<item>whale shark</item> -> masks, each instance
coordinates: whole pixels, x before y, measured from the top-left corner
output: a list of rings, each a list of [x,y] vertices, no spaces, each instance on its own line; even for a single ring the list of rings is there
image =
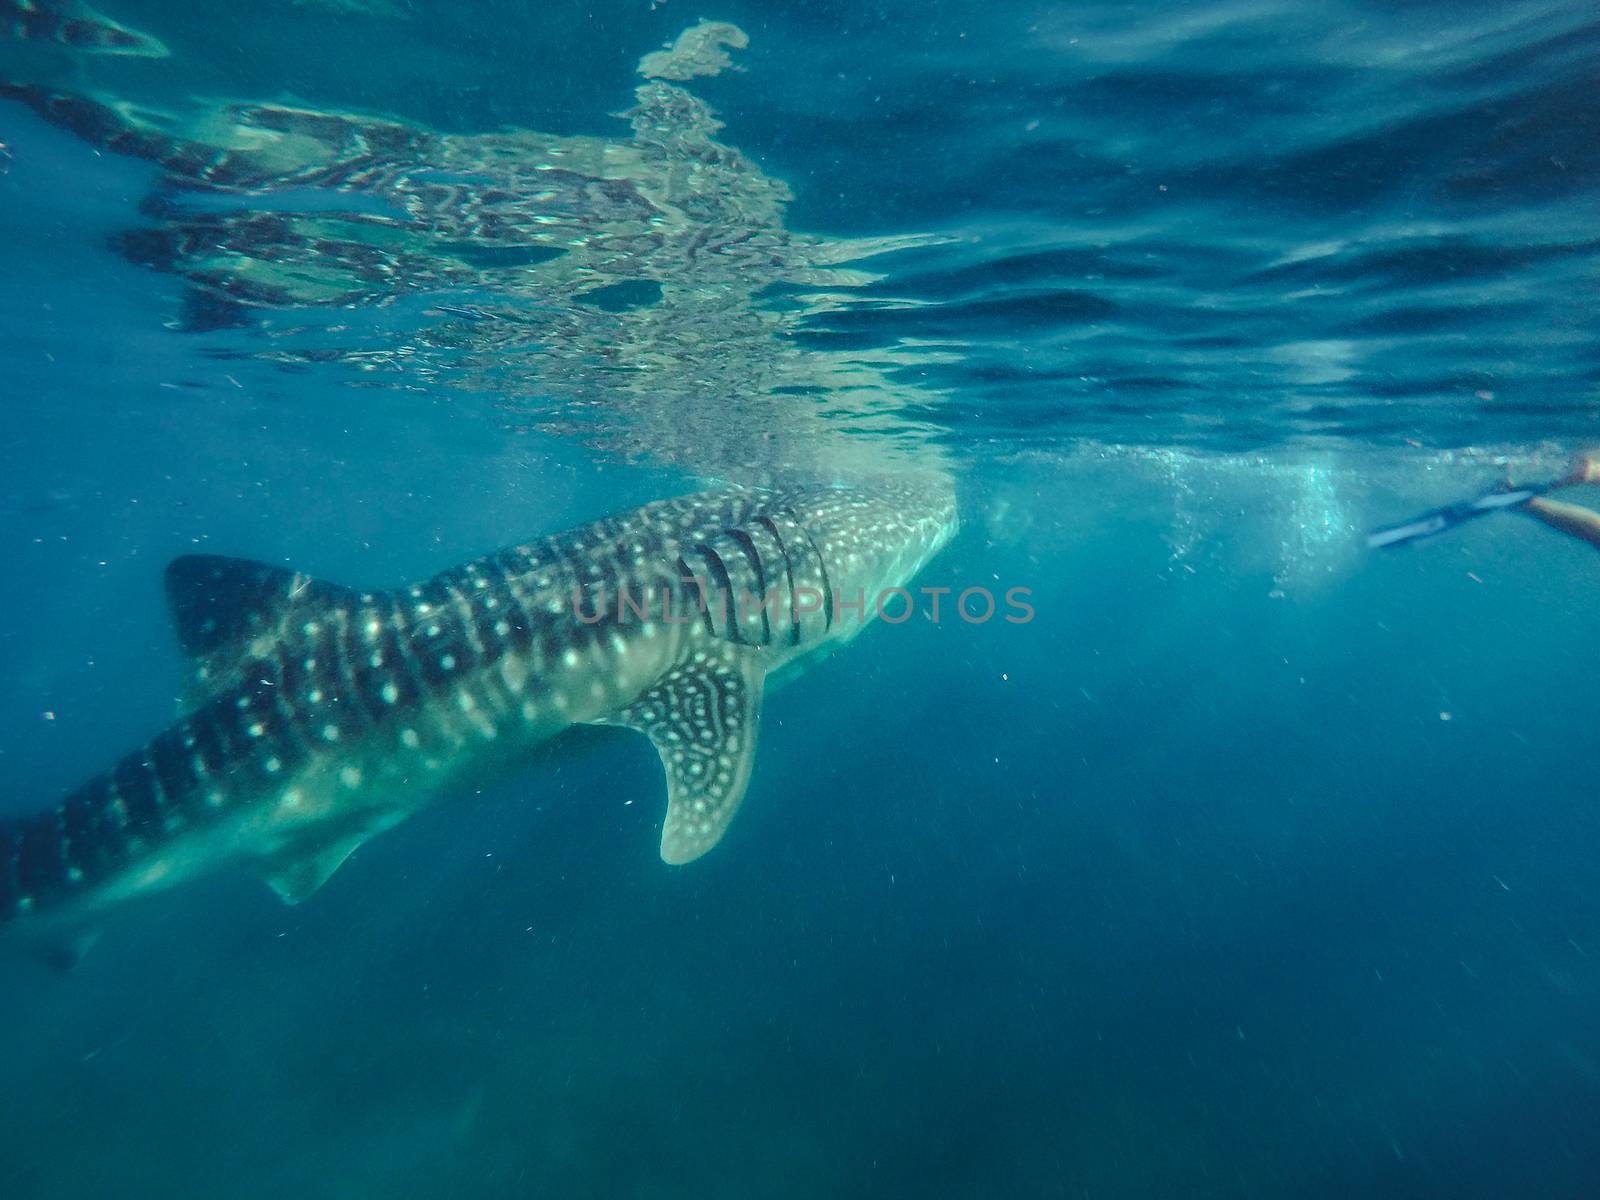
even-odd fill
[[[615,725],[643,732],[659,751],[668,792],[659,853],[667,864],[690,863],[718,844],[750,784],[764,692],[773,676],[785,677],[848,641],[883,611],[881,595],[908,583],[957,530],[956,507],[948,481],[920,479],[862,486],[726,487],[644,505],[563,533],[500,550],[396,590],[362,591],[266,563],[211,555],[180,556],[166,567],[165,587],[178,639],[192,661],[192,703],[177,721],[42,813],[0,822],[0,925],[74,938],[112,906],[233,866],[257,872],[290,904],[310,896],[360,845],[425,807],[520,766],[532,749],[577,724]]]

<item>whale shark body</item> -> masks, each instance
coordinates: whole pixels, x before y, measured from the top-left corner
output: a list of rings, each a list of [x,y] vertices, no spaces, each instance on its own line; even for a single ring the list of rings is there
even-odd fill
[[[721,839],[749,784],[765,682],[850,639],[880,610],[875,598],[906,583],[953,536],[957,516],[948,484],[919,482],[867,487],[817,487],[778,491],[728,488],[649,504],[555,536],[490,554],[399,590],[363,592],[262,563],[205,555],[176,558],[166,570],[166,587],[179,639],[193,659],[197,703],[173,725],[41,814],[0,824],[0,925],[77,931],[128,899],[233,865],[256,870],[291,904],[311,894],[365,841],[474,779],[515,769],[531,748],[577,723],[621,725],[646,733],[661,755],[669,793],[660,854],[667,863],[688,863]]]

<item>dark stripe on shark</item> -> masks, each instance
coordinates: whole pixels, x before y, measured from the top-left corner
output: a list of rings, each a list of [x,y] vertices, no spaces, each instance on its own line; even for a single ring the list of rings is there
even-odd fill
[[[280,701],[287,705],[298,722],[304,716],[308,705],[307,698],[310,692],[322,686],[321,672],[314,654],[308,653],[303,645],[286,643],[278,646],[274,655],[273,669],[280,692]]]
[[[20,913],[50,904],[82,886],[102,880],[127,861],[132,839],[129,822],[122,814],[127,806],[109,774],[94,778],[64,799],[58,806],[19,822],[0,822],[0,924]],[[129,764],[125,759],[117,773]]]
[[[358,674],[367,664],[370,651],[360,630],[361,623],[370,618],[361,613],[332,613],[319,624],[327,629],[328,651],[319,651],[319,667],[326,658],[328,686],[324,692],[323,705],[315,710],[317,715],[337,723],[345,734],[356,735],[375,723],[360,703],[361,687]],[[313,710],[296,707],[296,720],[303,720]],[[317,736],[308,727],[308,741]],[[318,723],[313,719],[308,724],[313,727]]]
[[[608,549],[595,549],[585,556],[571,558],[568,564],[576,583],[589,589],[597,589],[604,594],[614,594],[622,578],[622,568],[615,554]]]
[[[188,797],[194,793],[199,782],[192,753],[185,744],[187,736],[181,725],[172,727],[157,736],[150,745],[149,752],[161,793],[171,801]]]
[[[473,634],[482,651],[486,663],[496,661],[509,650],[510,627],[505,615],[505,600],[490,586],[482,590],[475,590],[469,598]]]
[[[391,624],[386,624],[367,659],[358,663],[354,670],[355,683],[360,701],[374,723],[384,720],[397,709],[414,707],[420,700],[422,693],[411,665],[402,651],[401,643]]]
[[[467,563],[443,573],[439,578],[451,595],[451,611],[461,619],[464,637],[472,644],[478,665],[488,666],[496,662],[510,645],[512,634],[506,608],[514,602],[498,564],[491,558]]]
[[[53,809],[24,820],[0,824],[0,923],[58,899],[70,887],[61,812]]]
[[[72,827],[67,830],[73,862],[87,871],[103,849],[95,844],[107,827],[127,831],[126,835],[156,841],[166,832],[168,822],[182,823],[187,818],[186,807],[195,792],[193,774],[186,783],[174,778],[174,787],[167,788],[160,778],[154,741],[149,748],[124,757],[104,781],[96,781],[67,799],[62,809],[74,808],[73,827],[82,831],[89,839],[84,848],[85,858],[80,862]],[[157,737],[157,743],[175,734],[172,730]],[[163,749],[161,757],[170,757],[170,751]]]
[[[489,556],[479,562],[480,569],[490,582],[492,594],[498,598],[509,628],[506,637],[507,646],[519,653],[526,652],[532,643],[535,618],[523,602],[522,593],[514,582],[526,576],[527,568],[518,564],[524,561],[523,556],[513,551]]]
[[[268,675],[276,677],[278,702],[305,742],[313,741],[329,714],[340,714],[346,688],[340,668],[343,651],[339,643],[334,621],[331,617],[309,625],[310,633],[303,629],[299,638],[292,639],[279,646],[268,668]]]
[[[207,778],[221,774],[227,767],[227,747],[221,737],[215,720],[210,719],[210,706],[202,708],[191,714],[185,723],[190,736],[194,737],[195,745],[194,751],[197,769]]]
[[[129,815],[130,824],[139,829],[156,824],[160,817],[161,802],[153,769],[143,759],[143,754],[137,753],[123,759],[113,771],[112,778],[115,792],[122,800]]]
[[[426,683],[419,671],[417,661],[412,651],[408,612],[404,602],[397,596],[393,596],[379,615],[387,627],[384,639],[384,651],[387,665],[392,666],[395,677],[393,681],[401,698],[396,701],[397,705],[415,706],[424,698]],[[394,657],[391,665],[386,658],[391,653]]]
[[[19,899],[25,901],[46,901],[57,896],[66,888],[67,868],[58,810],[50,810],[23,823],[17,864]]]
[[[303,727],[283,686],[258,673],[269,670],[268,663],[252,663],[251,682],[205,703],[180,722],[157,736],[146,749],[128,756],[113,770],[110,803],[122,802],[132,834],[153,841],[214,818],[235,792],[253,785],[285,779],[308,757],[310,730]]]
[[[478,665],[478,658],[465,626],[465,620],[444,581],[434,578],[408,592],[412,613],[407,649],[419,678],[433,691],[443,692],[453,687],[462,676]],[[409,602],[402,600],[402,609]]]
[[[250,765],[263,780],[280,774],[304,759],[308,747],[294,726],[293,712],[279,703],[277,689],[270,682],[254,680],[222,700],[232,699],[232,704],[222,703],[217,710],[219,725],[232,751],[229,765],[235,769]],[[350,706],[341,706],[347,713]]]
[[[60,807],[60,827],[65,840],[65,857],[71,867],[79,870],[83,881],[90,882],[102,878],[127,859],[131,837],[125,819],[112,807],[110,779],[101,775],[65,798]]]
[[[0,822],[0,924],[33,909],[38,904],[55,898],[66,887],[66,868],[63,858],[58,812],[52,810],[24,820]]]

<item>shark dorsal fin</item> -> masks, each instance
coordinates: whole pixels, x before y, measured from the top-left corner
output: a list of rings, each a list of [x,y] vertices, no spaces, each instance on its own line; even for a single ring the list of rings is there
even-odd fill
[[[211,555],[185,555],[170,561],[165,573],[165,592],[180,644],[198,663],[203,679],[218,683],[254,654],[258,639],[277,637],[297,612],[349,602],[355,598],[353,591],[274,565],[251,560]]]
[[[657,748],[667,776],[668,802],[661,842],[661,859],[670,864],[688,863],[708,852],[723,836],[746,791],[752,767],[759,718],[763,672],[753,656],[716,643],[675,668],[610,722],[643,731]]]

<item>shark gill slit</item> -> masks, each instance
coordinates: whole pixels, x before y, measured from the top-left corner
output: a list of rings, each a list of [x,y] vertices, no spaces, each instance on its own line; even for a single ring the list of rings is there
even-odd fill
[[[728,537],[736,543],[747,557],[756,582],[756,595],[759,599],[762,624],[761,645],[770,645],[773,637],[767,606],[768,585],[761,554],[750,535],[742,529],[732,527],[726,531]]]
[[[795,584],[792,560],[789,549],[775,523],[766,514],[758,514],[754,520],[769,532],[778,546],[787,584],[787,591],[789,599],[790,626],[788,644],[796,647],[800,641],[800,623],[796,605]]]
[[[734,602],[732,579],[726,565],[718,552],[709,545],[703,543],[695,546],[694,550],[705,560],[710,572],[712,589],[718,596],[717,614],[721,619],[728,640],[738,644],[742,642],[736,619],[730,611]],[[710,612],[710,597],[705,597],[707,608],[707,623],[712,633],[716,635],[715,621]]]
[[[716,637],[716,632],[711,615],[709,599],[706,590],[695,573],[691,571],[684,556],[680,555],[676,562],[679,578],[683,583],[686,590],[685,601],[689,601],[689,592],[698,597],[698,605],[706,634],[710,637]]]
[[[833,591],[826,559],[811,532],[791,508],[788,513],[795,526],[806,540],[816,558],[822,581],[824,621],[823,637],[832,630],[835,615]]]

